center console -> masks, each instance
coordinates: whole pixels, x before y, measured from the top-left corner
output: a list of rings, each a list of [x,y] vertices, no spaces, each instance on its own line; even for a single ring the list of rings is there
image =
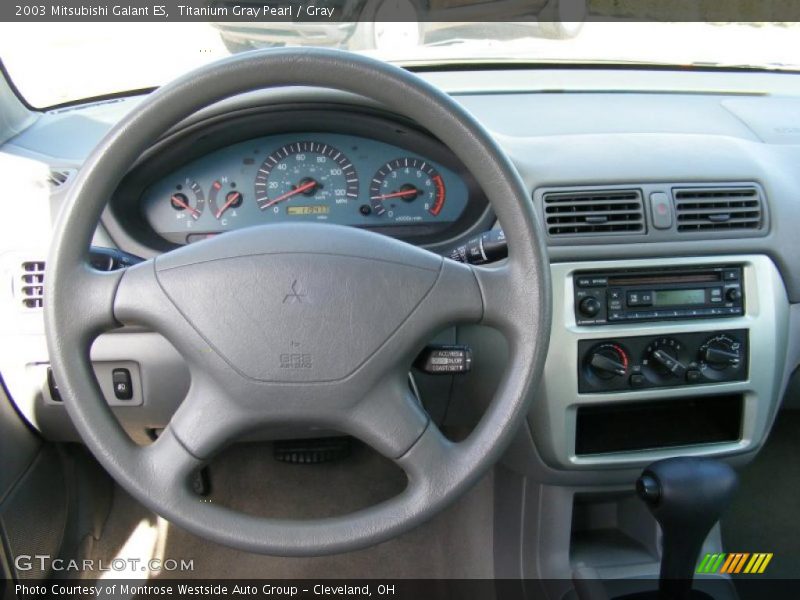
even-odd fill
[[[554,294],[553,328],[542,387],[529,419],[542,457],[551,467],[571,470],[601,466],[634,467],[677,454],[719,456],[745,454],[760,447],[774,416],[787,345],[788,303],[783,283],[772,260],[760,255],[557,263],[551,265]]]

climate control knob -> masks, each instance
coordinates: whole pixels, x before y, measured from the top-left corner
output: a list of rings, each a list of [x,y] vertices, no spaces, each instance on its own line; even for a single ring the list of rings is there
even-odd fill
[[[708,340],[700,347],[699,352],[700,358],[703,364],[715,370],[720,371],[732,368],[738,368],[742,360],[742,351],[740,342],[727,335],[722,334],[713,337]]]
[[[651,380],[664,384],[674,384],[675,379],[682,380],[686,373],[689,356],[684,346],[679,340],[669,337],[655,338],[645,349],[642,361],[645,372],[650,376]]]
[[[603,343],[591,349],[587,356],[586,363],[587,368],[592,374],[601,379],[606,380],[612,379],[616,377],[623,377],[627,374],[630,360],[627,353],[620,345],[613,343]]]

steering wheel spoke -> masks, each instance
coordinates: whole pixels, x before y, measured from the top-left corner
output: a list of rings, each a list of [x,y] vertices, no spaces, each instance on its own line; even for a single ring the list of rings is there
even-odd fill
[[[191,345],[197,343],[179,309],[170,301],[159,284],[155,271],[155,260],[151,259],[126,268],[120,281],[114,303],[114,315],[121,324],[143,326],[163,334],[175,344],[188,346],[179,350],[190,351]],[[185,340],[190,343],[181,344]]]
[[[191,454],[200,459],[208,459],[227,445],[236,441],[243,433],[257,425],[260,419],[244,409],[223,389],[208,377],[198,373],[193,373],[192,381],[189,391],[170,421],[167,428]]]
[[[196,456],[174,433],[171,429],[167,428],[152,444],[139,448],[135,455],[138,462],[139,471],[145,471],[160,491],[175,494],[187,488],[189,484],[189,479],[193,473],[204,465],[204,460]]]
[[[69,293],[62,294],[57,304],[58,318],[68,319],[79,323],[82,339],[77,342],[86,347],[101,333],[119,327],[119,323],[115,318],[113,309],[117,288],[122,275],[120,272],[110,272],[98,271],[88,264],[81,262],[72,268],[66,278],[69,282]]]
[[[544,315],[536,313],[539,306],[547,306],[542,301],[542,295],[546,290],[549,295],[549,285],[543,289],[535,284],[538,278],[525,271],[513,261],[497,266],[473,266],[472,270],[480,288],[483,301],[483,312],[481,323],[499,330],[512,340],[529,336],[532,331],[537,328],[537,324]]]
[[[424,431],[415,442],[396,462],[407,474],[410,486],[428,493],[437,485],[437,480],[445,476],[449,466],[458,461],[461,454],[461,449],[459,445],[448,440],[434,422],[430,421]]]
[[[397,459],[406,453],[420,437],[428,425],[430,418],[408,385],[407,375],[397,371],[384,379],[347,414],[348,431],[388,458]]]

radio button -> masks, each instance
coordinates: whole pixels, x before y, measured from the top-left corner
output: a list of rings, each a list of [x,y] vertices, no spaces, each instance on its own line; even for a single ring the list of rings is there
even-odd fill
[[[579,310],[582,315],[590,318],[596,316],[599,312],[602,306],[599,300],[593,296],[588,296],[579,302]]]
[[[736,302],[742,299],[742,295],[741,290],[737,287],[731,287],[726,292],[726,297],[728,301],[732,302]]]
[[[722,288],[709,288],[709,301],[712,303],[719,303],[723,302]]]
[[[628,306],[651,306],[653,302],[653,291],[633,291],[627,293],[627,302]]]
[[[727,269],[723,270],[722,277],[724,281],[739,281],[739,269]]]

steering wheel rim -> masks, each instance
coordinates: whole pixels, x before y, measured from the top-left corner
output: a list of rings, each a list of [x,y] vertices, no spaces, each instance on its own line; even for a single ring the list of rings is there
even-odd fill
[[[45,321],[50,358],[66,408],[82,438],[108,472],[143,505],[193,533],[240,550],[288,556],[304,556],[349,551],[381,542],[421,523],[469,488],[499,457],[527,413],[534,383],[541,377],[549,338],[551,301],[549,271],[539,223],[526,189],[512,163],[478,122],[454,100],[409,72],[382,62],[341,51],[305,48],[250,52],[207,65],[157,90],[120,121],[94,150],[75,179],[55,227],[46,273]],[[201,109],[225,98],[257,89],[281,86],[309,86],[336,89],[370,98],[424,126],[454,152],[481,185],[504,228],[510,247],[509,260],[497,267],[475,267],[459,264],[402,242],[360,230],[329,225],[270,225],[240,230],[171,252],[121,272],[100,273],[89,266],[88,248],[105,203],[136,159],[166,131]],[[409,482],[404,492],[380,504],[343,516],[307,521],[258,518],[198,500],[189,489],[188,476],[219,448],[268,415],[279,422],[314,421],[360,437],[405,469]],[[423,338],[448,325],[462,322],[481,323],[500,329],[509,343],[509,363],[487,411],[467,440],[448,442],[429,418],[411,403],[401,381]],[[161,436],[151,446],[139,447],[130,440],[108,408],[91,369],[89,350],[96,335],[127,323],[144,324],[163,334],[184,354],[193,376],[190,392]],[[279,370],[279,366],[247,360],[254,347],[249,339],[234,343],[230,335],[204,320],[203,309],[221,282],[240,291],[247,287],[235,277],[260,274],[252,293],[273,294],[277,304],[285,289],[274,283],[300,273],[314,298],[327,298],[319,310],[327,317],[352,308],[356,295],[337,294],[343,280],[357,292],[391,297],[398,316],[384,328],[355,326],[351,320],[337,339],[325,339],[284,318],[279,322],[271,316],[280,306],[244,320],[283,341],[297,337],[314,348],[313,368]],[[181,301],[188,293],[199,299],[200,308],[188,310]]]

